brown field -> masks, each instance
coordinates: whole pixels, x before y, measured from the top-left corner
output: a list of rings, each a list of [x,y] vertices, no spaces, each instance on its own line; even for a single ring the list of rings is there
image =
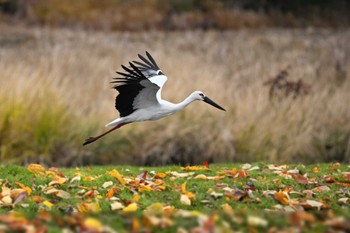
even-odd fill
[[[124,32],[109,33],[75,30],[27,28],[15,28],[0,26],[0,37],[0,159],[1,163],[16,163],[39,162],[56,165],[74,165],[95,163],[146,164],[221,162],[227,161],[234,162],[262,161],[281,162],[322,162],[334,160],[350,162],[350,79],[350,31],[312,30],[272,30],[149,32],[136,33]],[[116,93],[109,83],[121,65],[137,58],[137,53],[150,52],[169,79],[163,90],[163,98],[175,102],[180,102],[194,90],[200,90],[228,110],[223,112],[199,102],[194,103],[178,114],[158,121],[131,124],[89,146],[80,146],[85,138],[105,131],[104,124],[119,116],[113,106]],[[284,69],[288,72],[287,79],[291,82],[296,82],[300,79],[308,90],[306,94],[297,94],[292,90],[290,95],[285,95],[285,89],[278,89],[269,97],[270,87],[263,83],[277,76]]]

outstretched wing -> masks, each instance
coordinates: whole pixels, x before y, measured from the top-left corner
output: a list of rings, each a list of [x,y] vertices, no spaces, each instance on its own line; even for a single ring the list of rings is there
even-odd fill
[[[120,117],[128,116],[136,110],[141,108],[145,108],[150,106],[159,104],[160,96],[160,92],[162,87],[168,78],[162,73],[152,56],[146,51],[147,58],[146,58],[139,54],[138,56],[142,61],[137,61],[129,62],[129,67],[122,65],[124,72],[117,72],[121,77],[114,78],[111,83],[116,84],[112,87],[117,90],[119,94],[116,98],[115,105],[116,109],[120,112]]]

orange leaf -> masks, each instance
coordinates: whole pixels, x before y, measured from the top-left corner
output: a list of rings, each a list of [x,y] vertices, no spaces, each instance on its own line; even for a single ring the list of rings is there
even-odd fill
[[[248,175],[247,171],[243,170],[240,170],[238,173],[238,177],[240,178],[244,178],[248,177]]]
[[[279,190],[279,192],[277,192],[274,194],[274,198],[281,203],[281,204],[286,205],[289,203],[289,197],[287,193],[282,191],[283,190]]]
[[[120,189],[115,187],[110,189],[109,189],[107,193],[106,192],[106,197],[109,198],[110,198],[116,193],[120,191]]]
[[[311,170],[315,173],[316,173],[320,172],[320,168],[319,167],[315,167]]]
[[[346,187],[350,187],[350,183],[340,182],[335,182],[336,184],[342,186]]]
[[[164,178],[168,175],[165,173],[157,173],[154,178],[158,179],[159,178]]]
[[[40,203],[44,201],[44,199],[40,196],[32,196],[32,200],[37,203]]]
[[[135,195],[133,198],[133,202],[135,202],[139,201],[140,197],[141,199],[140,195]]]

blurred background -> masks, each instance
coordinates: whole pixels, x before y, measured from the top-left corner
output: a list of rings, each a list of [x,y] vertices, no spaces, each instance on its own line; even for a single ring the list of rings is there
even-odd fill
[[[0,164],[38,162],[53,166],[71,166],[97,164],[130,164],[135,165],[198,164],[205,162],[252,162],[257,161],[307,163],[316,163],[335,161],[350,162],[350,83],[349,79],[350,65],[350,1],[346,0],[176,0],[128,0],[0,0]],[[85,139],[105,131],[104,125],[119,116],[113,105],[117,92],[111,88],[110,82],[122,65],[137,58],[137,53],[150,52],[169,79],[163,90],[163,98],[173,102],[180,102],[194,90],[200,90],[228,110],[224,113],[197,101],[176,115],[157,121],[130,124],[86,147],[81,146]]]

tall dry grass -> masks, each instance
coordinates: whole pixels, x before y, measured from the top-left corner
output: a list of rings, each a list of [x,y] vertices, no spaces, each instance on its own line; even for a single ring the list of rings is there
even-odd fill
[[[70,165],[92,163],[162,164],[171,163],[199,163],[203,161],[217,162],[228,161],[242,162],[262,160],[285,162],[320,162],[332,160],[350,161],[350,114],[349,47],[350,31],[273,30],[259,31],[204,31],[129,33],[111,33],[65,30],[11,28],[2,26],[0,36],[0,100],[0,144],[1,162],[22,162],[39,161],[56,165]],[[121,65],[136,58],[137,53],[142,53],[146,50],[151,53],[169,78],[163,90],[163,98],[178,103],[194,90],[201,90],[214,100],[227,109],[225,113],[199,102],[194,103],[178,114],[158,121],[131,124],[87,147],[80,146],[85,138],[105,131],[104,124],[119,116],[113,106],[116,94],[109,83]],[[308,94],[297,98],[287,97],[269,98],[269,89],[264,83],[287,66],[291,66],[288,77],[291,81],[301,79],[311,87]]]

